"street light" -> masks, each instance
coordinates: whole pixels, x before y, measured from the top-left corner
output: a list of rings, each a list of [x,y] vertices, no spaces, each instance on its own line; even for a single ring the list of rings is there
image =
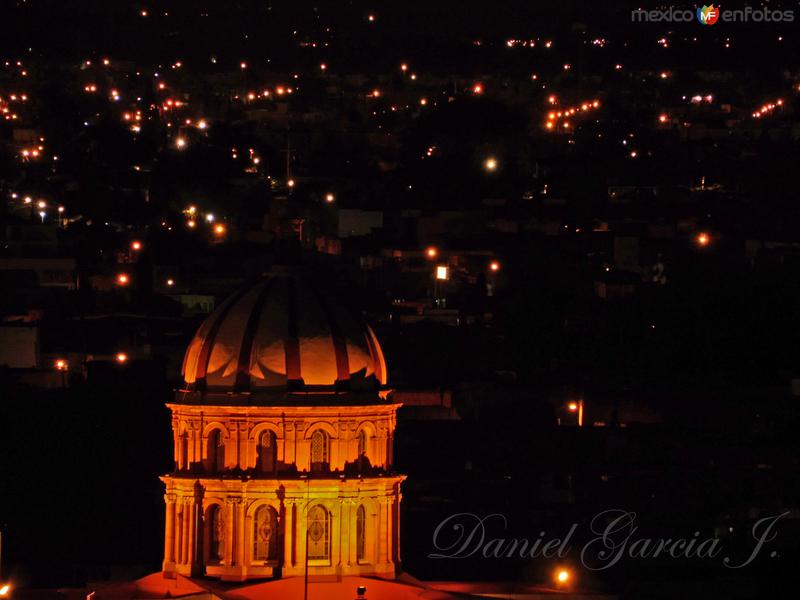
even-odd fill
[[[701,232],[696,235],[695,240],[698,246],[703,247],[708,246],[711,242],[711,238],[709,234],[705,232]]]
[[[562,587],[566,587],[569,583],[572,577],[572,573],[568,569],[564,568],[558,568],[554,574],[554,579],[557,586]]]
[[[497,170],[498,164],[497,160],[493,157],[488,157],[484,162],[484,167],[487,172],[493,172]]]
[[[500,264],[498,261],[494,260],[489,263],[489,267],[490,271],[495,272],[499,271],[500,269]]]
[[[117,353],[115,358],[116,360],[119,364],[123,364],[127,362],[128,360],[128,355],[123,352],[119,352],[121,353]]]
[[[436,258],[437,254],[438,256],[438,251],[436,247],[432,246],[431,246],[427,248],[425,252],[426,256],[430,259]]]
[[[333,203],[335,200],[335,195],[332,193],[327,193],[325,197],[326,202],[329,203]]]
[[[567,410],[572,413],[577,413],[578,426],[582,427],[583,423],[584,411],[584,402],[582,398],[578,401],[570,401],[567,405]]]
[[[119,275],[118,273],[116,280],[117,284],[121,286],[125,286],[129,284],[130,280],[129,276],[125,273],[120,273]]]

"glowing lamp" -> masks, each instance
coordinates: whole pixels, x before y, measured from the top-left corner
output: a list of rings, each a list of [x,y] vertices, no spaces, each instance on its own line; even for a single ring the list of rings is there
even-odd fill
[[[489,265],[489,267],[490,271],[495,272],[499,271],[500,267],[500,263],[497,261],[491,261]]]
[[[130,281],[130,279],[128,275],[124,273],[121,273],[117,275],[116,281],[118,285],[123,286],[127,286]]]
[[[438,251],[436,247],[431,246],[427,248],[425,253],[428,258],[434,258],[438,255]]]
[[[697,234],[695,238],[697,245],[701,247],[705,247],[709,245],[711,241],[710,235],[705,232],[702,232]]]
[[[142,249],[142,244],[139,240],[135,240],[131,242],[131,249],[135,251],[138,251]]]
[[[571,574],[569,570],[562,568],[555,571],[554,578],[557,585],[564,586],[568,584],[571,578]]]
[[[492,157],[488,157],[484,162],[484,167],[486,171],[491,172],[497,171],[498,164],[497,160]]]
[[[60,358],[54,361],[55,370],[64,371],[68,369],[68,361],[64,359]]]
[[[121,352],[116,354],[115,359],[117,363],[122,364],[127,362],[128,360],[128,356],[125,352]]]
[[[335,197],[333,193],[327,193],[325,197],[326,202],[331,203],[335,201]]]
[[[436,266],[436,280],[449,280],[449,267],[442,265]]]

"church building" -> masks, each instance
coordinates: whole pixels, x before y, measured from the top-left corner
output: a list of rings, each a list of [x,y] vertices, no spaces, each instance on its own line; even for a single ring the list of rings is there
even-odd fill
[[[184,384],[170,404],[174,442],[174,470],[161,478],[165,486],[166,520],[163,571],[166,576],[209,576],[231,581],[297,576],[375,576],[394,579],[400,562],[399,512],[403,477],[392,470],[393,439],[398,405],[388,398],[386,362],[376,336],[364,321],[333,298],[303,271],[287,270],[268,275],[227,299],[205,320],[188,347],[183,363]]]

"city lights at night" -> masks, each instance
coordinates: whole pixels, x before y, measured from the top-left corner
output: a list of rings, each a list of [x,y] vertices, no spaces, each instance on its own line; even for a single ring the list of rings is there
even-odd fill
[[[800,444],[800,229],[796,177],[800,160],[800,6],[784,0],[726,5],[638,4],[567,1],[309,2],[142,1],[60,2],[17,0],[0,3],[0,483],[0,599],[125,600],[169,598],[347,600],[618,600],[795,598],[800,580]]]

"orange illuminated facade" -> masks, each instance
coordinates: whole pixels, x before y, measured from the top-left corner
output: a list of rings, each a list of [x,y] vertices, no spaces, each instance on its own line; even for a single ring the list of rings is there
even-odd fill
[[[211,576],[233,581],[305,575],[365,575],[393,578],[400,563],[399,517],[401,476],[392,471],[392,448],[398,405],[389,401],[386,386],[386,366],[379,343],[369,326],[299,272],[274,273],[231,297],[206,319],[188,348],[183,367],[185,383],[171,404],[175,470],[161,478],[165,485],[166,522],[163,570],[166,575]]]

